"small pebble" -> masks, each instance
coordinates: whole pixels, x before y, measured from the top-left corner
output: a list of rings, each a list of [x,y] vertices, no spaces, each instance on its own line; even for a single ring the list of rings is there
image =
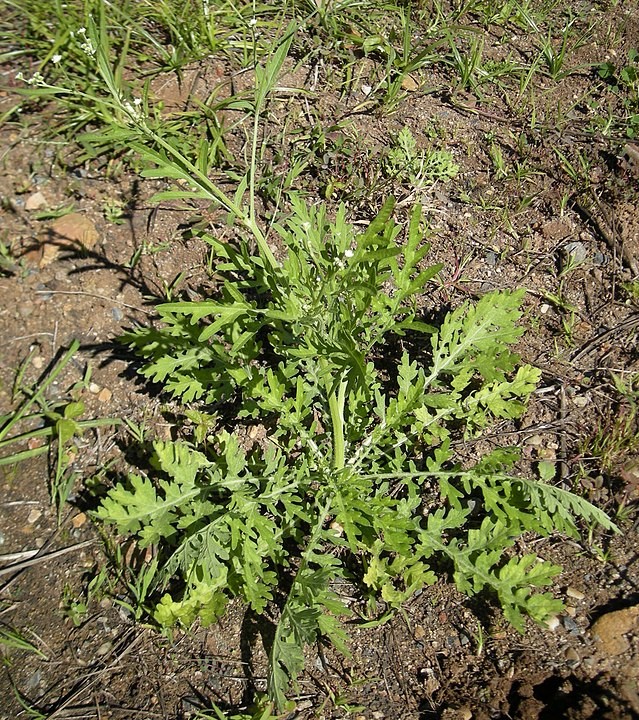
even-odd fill
[[[27,524],[33,525],[41,517],[42,513],[42,508],[32,508],[27,518]]]
[[[111,628],[109,625],[108,620],[105,616],[101,616],[96,619],[96,623],[100,628],[102,632],[109,633],[111,632]]]
[[[18,305],[18,315],[23,318],[29,317],[33,313],[34,309],[34,305],[32,301],[27,301]]]
[[[575,649],[570,647],[565,650],[564,656],[567,661],[571,666],[576,667],[580,663],[580,659],[579,655]]]
[[[26,681],[25,685],[26,689],[32,692],[36,690],[40,686],[42,682],[42,673],[40,669],[37,669]]]
[[[587,406],[590,401],[588,397],[581,395],[573,397],[572,401],[575,406],[579,408],[583,408]]]
[[[44,365],[44,360],[41,356],[37,355],[33,357],[31,361],[34,368],[38,370],[42,369]]]
[[[104,388],[99,392],[98,396],[98,400],[103,403],[109,402],[111,400],[112,396],[112,392],[109,388]]]
[[[576,588],[574,587],[570,586],[566,588],[566,595],[576,600],[580,601],[585,599],[585,594]]]
[[[546,624],[549,630],[554,632],[559,626],[560,624],[559,616],[553,615],[546,621]]]
[[[48,288],[47,287],[44,291],[39,293],[38,296],[38,300],[44,302],[50,301],[53,297],[53,293],[52,292],[48,292]]]
[[[110,641],[106,641],[100,645],[95,654],[100,657],[104,656],[111,652],[114,644]]]
[[[573,619],[573,618],[566,614],[563,618],[563,625],[567,631],[574,635],[580,634],[580,630],[579,627]]]
[[[85,513],[81,512],[72,518],[71,524],[75,530],[81,527],[86,523],[87,517]]]
[[[118,322],[122,320],[124,316],[122,311],[119,307],[114,307],[111,309],[111,313],[114,320]]]
[[[588,252],[584,244],[578,241],[572,241],[564,245],[562,249],[563,251],[564,267],[575,266],[584,263],[588,256]]]
[[[576,608],[568,605],[564,608],[566,613],[566,614],[573,618],[575,618],[577,614]]]
[[[487,265],[494,267],[497,263],[499,259],[498,254],[494,251],[488,250],[485,255],[485,260]]]
[[[98,394],[101,390],[100,386],[93,382],[91,382],[88,389],[90,393],[94,394]]]
[[[543,314],[547,314],[550,309],[550,305],[546,303],[543,303],[540,307],[540,313]]]
[[[28,197],[25,202],[24,206],[25,210],[30,211],[38,210],[43,208],[47,206],[47,200],[41,192],[35,192]]]

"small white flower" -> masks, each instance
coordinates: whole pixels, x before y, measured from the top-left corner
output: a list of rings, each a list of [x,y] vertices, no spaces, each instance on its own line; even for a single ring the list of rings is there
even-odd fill
[[[84,52],[89,56],[95,55],[95,49],[90,39],[87,38],[84,42],[80,44],[80,49]]]
[[[43,76],[40,72],[36,72],[30,79],[26,80],[27,84],[32,85],[40,86],[45,84],[45,80]]]
[[[58,64],[62,59],[62,55],[61,55],[57,53],[51,57],[51,62],[55,64]]]
[[[255,27],[257,24],[257,18],[253,17],[249,20],[249,23],[248,23],[250,27]]]
[[[120,96],[121,107],[130,118],[126,121],[141,122],[144,117],[144,113],[142,109],[142,100],[139,98],[133,98],[132,102]]]
[[[18,72],[15,77],[15,80],[19,81],[23,81],[24,80],[24,76],[22,72]]]
[[[76,31],[78,35],[85,35],[86,33],[86,29],[85,27],[81,27]]]
[[[372,91],[372,87],[369,85],[362,85],[361,88],[361,92],[366,96],[370,95]]]
[[[351,249],[347,249],[346,251],[345,249],[344,256],[347,258],[352,258],[354,254],[353,250]]]

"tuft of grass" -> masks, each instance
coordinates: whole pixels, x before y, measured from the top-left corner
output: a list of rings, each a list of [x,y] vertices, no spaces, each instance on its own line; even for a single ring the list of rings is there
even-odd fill
[[[76,452],[74,440],[88,430],[102,426],[119,424],[118,419],[101,419],[81,420],[85,407],[83,401],[71,399],[84,388],[88,386],[90,375],[88,370],[82,381],[74,384],[68,391],[66,398],[50,400],[47,392],[62,374],[80,348],[79,341],[73,341],[69,348],[35,384],[28,384],[25,380],[25,375],[31,359],[30,355],[18,371],[14,384],[14,400],[19,402],[15,410],[0,416],[0,466],[10,466],[46,454],[51,457],[53,472],[50,487],[51,498],[57,508],[59,521],[63,509],[77,476],[72,467]],[[12,448],[26,445],[27,449],[7,452]]]
[[[48,656],[38,648],[35,644],[30,641],[20,632],[3,624],[0,628],[0,646],[6,650],[16,650],[29,652],[33,653],[45,661],[48,660]]]

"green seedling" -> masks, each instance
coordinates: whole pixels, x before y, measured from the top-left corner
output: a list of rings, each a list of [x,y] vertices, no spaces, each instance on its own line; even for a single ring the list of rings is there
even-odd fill
[[[22,708],[25,715],[33,720],[48,720],[49,714],[41,711],[34,705],[30,703],[28,699],[17,690],[14,685],[13,689],[16,699]]]
[[[560,40],[556,48],[553,39],[551,32],[547,35],[542,43],[540,50],[540,55],[550,77],[556,81],[570,73],[564,70],[564,65],[568,49],[568,40],[570,33],[570,24],[568,24],[562,32]]]
[[[75,627],[80,627],[86,621],[88,614],[88,605],[86,601],[77,597],[69,585],[65,585],[62,597],[62,611],[65,617],[69,618]]]
[[[460,50],[458,43],[452,35],[448,35],[448,39],[451,57],[449,62],[458,75],[458,86],[461,90],[466,89],[472,90],[476,88],[480,82],[480,78],[485,72],[482,67],[482,61],[483,47],[484,43],[482,38],[474,36],[468,41],[468,48],[466,51]]]
[[[601,425],[590,438],[586,439],[582,445],[583,454],[597,459],[600,470],[609,473],[619,472],[625,459],[634,457],[639,449],[639,438],[637,434],[637,424],[639,417],[639,378],[633,374],[629,380],[624,379],[621,375],[613,373],[612,378],[615,388],[613,396],[615,400],[615,407],[608,412]]]
[[[609,61],[595,66],[599,75],[611,88],[614,93],[621,98],[626,115],[622,118],[609,118],[608,126],[615,121],[625,125],[626,135],[631,138],[639,137],[639,50],[633,48],[628,52],[626,64],[617,65]]]
[[[501,147],[493,141],[490,145],[489,150],[489,155],[493,164],[494,170],[494,176],[496,180],[503,179],[508,176],[507,166]]]
[[[31,358],[29,357],[17,374],[14,386],[14,399],[22,398],[17,409],[0,417],[0,466],[13,465],[46,454],[52,457],[53,474],[50,487],[51,498],[58,510],[58,521],[76,477],[70,468],[75,456],[74,439],[79,437],[86,431],[97,427],[118,424],[117,419],[102,419],[80,420],[85,410],[83,402],[67,399],[49,400],[47,391],[62,373],[79,350],[79,341],[73,341],[70,347],[36,385],[30,386],[24,382],[25,372]],[[84,380],[75,384],[67,394],[72,395],[88,383],[88,373]],[[29,444],[28,448],[7,453],[3,451]]]
[[[0,239],[0,277],[5,276],[16,276],[22,279],[26,278],[30,273],[30,269],[23,258],[18,257],[16,247],[14,242],[5,242]]]
[[[391,145],[382,161],[382,170],[385,176],[411,188],[417,190],[438,181],[449,181],[457,175],[459,168],[448,151],[431,149],[427,150],[419,150],[415,139],[409,127],[404,127],[392,141]]]
[[[639,281],[635,280],[631,280],[620,283],[621,287],[626,294],[629,301],[635,304],[639,303]]]
[[[0,627],[0,647],[11,650],[19,650],[33,653],[44,660],[48,660],[48,657],[34,644],[28,640],[23,635],[13,628],[4,625]]]
[[[211,711],[197,711],[195,716],[196,720],[276,720],[282,716],[275,713],[272,703],[267,702],[261,703],[257,703],[254,710],[244,713],[233,713],[232,715],[225,713],[215,704]]]
[[[125,222],[126,210],[125,204],[116,199],[109,199],[104,203],[103,210],[103,215],[108,222],[115,224],[122,224]]]

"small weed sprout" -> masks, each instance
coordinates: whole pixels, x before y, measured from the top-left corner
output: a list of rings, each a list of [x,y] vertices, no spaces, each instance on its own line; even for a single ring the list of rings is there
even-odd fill
[[[617,65],[609,61],[600,64],[596,67],[599,77],[605,81],[619,98],[620,96],[626,116],[615,120],[625,126],[626,135],[630,138],[639,137],[639,50],[632,49],[628,52],[626,64]],[[608,125],[612,124],[612,118]]]
[[[459,168],[449,151],[432,149],[424,150],[419,150],[415,139],[409,127],[404,127],[391,142],[391,146],[382,160],[382,169],[385,176],[397,182],[418,190],[439,181],[447,181],[452,179],[457,175]]]

